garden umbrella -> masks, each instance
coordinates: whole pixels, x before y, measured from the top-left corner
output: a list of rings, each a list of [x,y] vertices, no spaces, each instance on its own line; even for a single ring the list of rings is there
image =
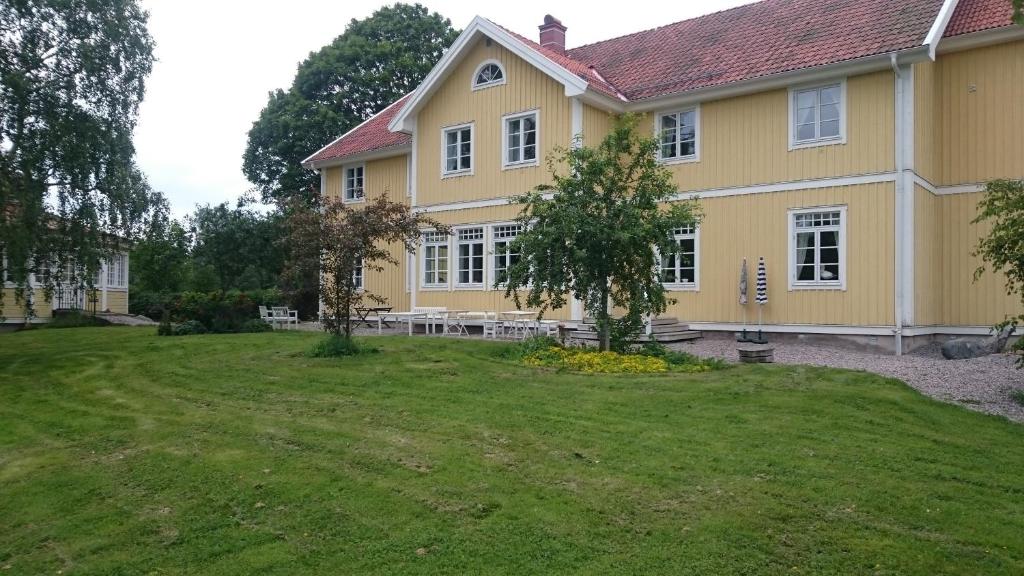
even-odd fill
[[[743,258],[740,271],[739,288],[739,303],[743,308],[743,326],[742,333],[737,337],[737,341],[746,342],[748,339],[746,328],[747,317],[746,306],[748,302],[748,282],[747,263],[746,258]]]
[[[755,300],[759,307],[759,313],[758,317],[759,327],[758,334],[759,340],[764,340],[761,331],[763,306],[768,302],[767,287],[767,278],[765,261],[763,256],[759,258],[756,277],[756,293]]]

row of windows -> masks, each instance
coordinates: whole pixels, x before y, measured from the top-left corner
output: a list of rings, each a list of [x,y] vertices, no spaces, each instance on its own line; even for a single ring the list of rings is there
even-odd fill
[[[106,268],[106,287],[113,288],[128,288],[128,256],[124,254],[118,254],[103,263]],[[61,278],[63,282],[81,274],[80,270],[77,275],[74,265],[68,261],[65,265]],[[104,287],[102,267],[93,278],[93,286],[99,288]],[[42,273],[48,277],[42,280],[47,281],[52,277],[56,276],[52,266],[46,266]],[[3,256],[3,279],[6,283],[10,278],[7,273],[6,256]]]
[[[538,165],[539,152],[538,148],[539,134],[538,111],[529,111],[502,117],[502,162],[503,168]],[[475,122],[443,128],[442,133],[442,177],[449,177],[473,174],[474,164]]]
[[[490,285],[503,282],[508,268],[519,261],[519,254],[510,250],[510,244],[522,230],[520,225],[504,224],[487,227],[482,226],[457,229],[452,237],[435,232],[426,232],[423,237],[421,286],[425,288],[448,288],[453,263],[455,287],[484,287],[488,256],[490,261]],[[449,256],[454,241],[454,263]],[[490,251],[485,250],[489,241]]]

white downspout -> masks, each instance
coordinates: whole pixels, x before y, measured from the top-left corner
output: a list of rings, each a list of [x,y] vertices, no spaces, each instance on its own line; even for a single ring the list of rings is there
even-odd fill
[[[913,137],[912,102],[908,102],[908,82],[912,82],[912,77],[899,66],[897,54],[892,52],[890,59],[894,74],[895,92],[894,160],[896,177],[894,183],[894,280],[895,352],[897,356],[903,354],[903,330],[905,325],[912,324],[914,258],[913,203],[914,190],[911,170],[913,161]]]

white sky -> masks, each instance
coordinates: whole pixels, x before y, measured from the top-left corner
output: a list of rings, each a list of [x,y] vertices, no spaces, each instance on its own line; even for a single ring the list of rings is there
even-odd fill
[[[341,34],[351,18],[365,18],[382,5],[392,3],[313,0],[141,0],[150,14],[149,29],[157,44],[155,69],[150,77],[135,136],[139,162],[154,188],[167,194],[177,218],[192,210],[197,203],[217,203],[236,198],[251,186],[240,172],[247,132],[265,104],[269,90],[289,87],[300,61]],[[567,26],[567,45],[572,47],[662,25],[746,3],[751,0],[713,0],[678,2],[640,0],[629,2],[629,10],[609,10],[600,2],[573,0],[556,3],[527,0],[488,3],[453,0],[426,0],[423,4],[449,18],[455,28],[463,29],[477,13],[531,38],[537,38],[537,26],[549,11]]]

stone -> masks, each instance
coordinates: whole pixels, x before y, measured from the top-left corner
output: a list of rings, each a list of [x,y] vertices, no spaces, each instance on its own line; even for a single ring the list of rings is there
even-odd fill
[[[941,351],[944,358],[949,359],[966,359],[975,358],[1002,352],[1015,330],[1014,326],[1007,326],[998,333],[982,340],[959,338],[948,341],[942,345]]]

